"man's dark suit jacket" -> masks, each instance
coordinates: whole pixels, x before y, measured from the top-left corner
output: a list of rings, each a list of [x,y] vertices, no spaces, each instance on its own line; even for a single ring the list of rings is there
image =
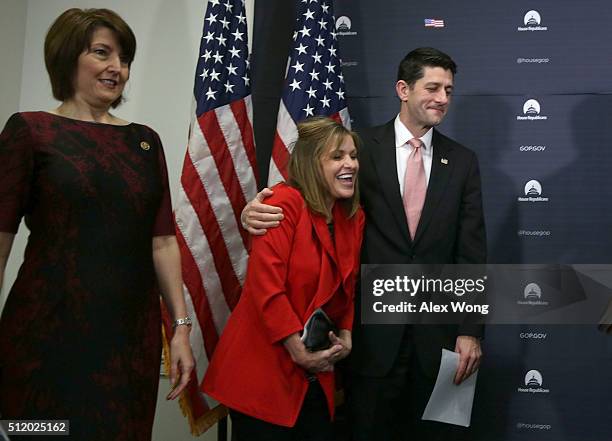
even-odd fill
[[[433,160],[426,198],[415,239],[411,241],[398,183],[394,125],[393,120],[384,125],[360,131],[362,143],[359,153],[360,165],[359,175],[361,199],[366,216],[366,224],[362,248],[362,264],[486,263],[486,241],[478,162],[475,153],[435,130],[433,134]],[[360,325],[360,292],[356,292],[357,313],[354,328],[353,346],[350,364],[353,371],[365,376],[384,376],[390,371],[397,354],[406,325]],[[483,327],[476,325],[412,325],[412,333],[417,357],[422,368],[433,376],[437,375],[442,347],[454,350],[457,335],[483,336]]]

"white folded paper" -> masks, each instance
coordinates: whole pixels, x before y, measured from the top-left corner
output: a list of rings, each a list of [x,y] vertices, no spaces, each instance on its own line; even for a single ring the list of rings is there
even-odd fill
[[[467,427],[470,427],[471,416],[478,370],[459,385],[455,385],[453,382],[459,362],[459,354],[442,348],[441,364],[436,382],[428,403],[422,417],[423,420],[430,420]]]

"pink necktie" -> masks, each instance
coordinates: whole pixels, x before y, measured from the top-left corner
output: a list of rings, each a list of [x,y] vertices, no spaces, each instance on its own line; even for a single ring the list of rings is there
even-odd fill
[[[413,147],[408,159],[404,179],[404,187],[403,202],[409,228],[411,238],[414,239],[424,204],[427,187],[426,179],[422,156],[422,149],[423,145],[421,140],[414,138],[407,142]]]

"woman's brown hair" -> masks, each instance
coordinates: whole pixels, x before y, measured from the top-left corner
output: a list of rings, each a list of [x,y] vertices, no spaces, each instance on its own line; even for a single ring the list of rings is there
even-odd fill
[[[298,139],[295,143],[289,162],[288,173],[289,177],[288,183],[300,191],[310,209],[316,213],[323,215],[328,219],[332,218],[332,213],[326,202],[330,193],[322,173],[321,159],[328,151],[332,151],[340,146],[346,137],[350,137],[358,150],[360,140],[356,134],[339,123],[327,117],[311,117],[298,124]],[[341,201],[349,218],[357,212],[359,205],[358,176],[354,176],[354,192],[352,197]]]
[[[93,35],[96,29],[103,27],[110,29],[115,35],[121,48],[123,56],[130,66],[135,56],[136,46],[135,35],[127,23],[116,13],[107,9],[87,9],[71,8],[62,13],[49,28],[45,40],[44,49],[45,63],[50,79],[53,95],[58,101],[66,101],[75,95],[74,82],[79,56],[85,51],[89,49]],[[123,100],[123,95],[112,103],[112,107],[116,108]]]

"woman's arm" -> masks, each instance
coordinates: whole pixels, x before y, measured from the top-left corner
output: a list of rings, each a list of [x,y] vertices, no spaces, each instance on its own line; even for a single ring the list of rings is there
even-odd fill
[[[4,275],[7,262],[13,242],[15,235],[11,233],[0,232],[0,289],[2,288]]]
[[[153,240],[153,259],[156,273],[164,301],[173,320],[186,317],[187,313],[182,290],[182,283],[180,253],[175,236],[155,236]],[[171,360],[170,378],[173,389],[166,399],[175,399],[185,388],[189,381],[194,362],[189,340],[190,327],[182,325],[175,328],[170,344]]]

